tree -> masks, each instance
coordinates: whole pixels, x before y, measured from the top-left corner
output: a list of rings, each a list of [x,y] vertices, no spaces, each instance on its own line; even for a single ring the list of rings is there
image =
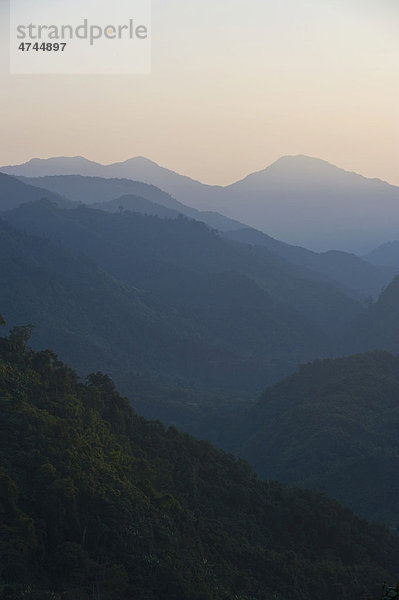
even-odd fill
[[[11,330],[9,338],[11,342],[19,346],[24,345],[31,337],[33,332],[34,326],[31,324],[24,326],[16,326]]]
[[[395,586],[388,586],[384,583],[381,595],[381,599],[379,600],[395,600],[399,599],[399,583]]]

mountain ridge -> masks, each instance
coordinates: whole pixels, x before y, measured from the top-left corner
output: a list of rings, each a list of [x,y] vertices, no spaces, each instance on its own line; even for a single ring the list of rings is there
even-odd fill
[[[248,174],[248,175],[224,187],[228,189],[235,185],[246,181],[253,176],[257,176],[274,171],[278,172],[281,167],[284,168],[292,166],[297,167],[301,164],[306,167],[315,166],[322,168],[326,171],[334,172],[336,173],[343,172],[348,175],[350,175],[369,181],[373,181],[393,185],[386,181],[379,178],[372,178],[362,175],[361,173],[340,167],[329,161],[316,157],[303,154],[297,154],[295,155],[286,155],[282,156],[267,166],[263,168]]]
[[[225,231],[233,230],[243,226],[243,224],[214,211],[200,211],[177,200],[170,194],[151,184],[126,178],[103,177],[78,175],[53,175],[38,177],[18,177],[20,181],[35,186],[42,186],[56,193],[63,193],[72,200],[90,205],[95,203],[99,208],[101,202],[110,202],[123,195],[131,194],[141,196],[191,218],[204,222],[211,227]]]
[[[23,163],[1,166],[0,170],[7,174],[9,169],[17,171],[34,166],[42,166],[65,162],[68,169],[68,163],[76,163],[81,166],[87,165],[97,169],[101,169],[115,167],[124,167],[133,164],[140,164],[157,168],[179,176],[198,184],[212,188],[223,189],[227,189],[239,183],[244,182],[250,177],[265,173],[268,171],[278,169],[281,165],[285,165],[294,161],[300,161],[304,164],[312,164],[326,167],[337,172],[342,172],[370,181],[388,184],[386,185],[397,187],[387,181],[377,177],[369,177],[355,171],[340,167],[324,159],[304,154],[288,154],[280,157],[265,167],[249,173],[245,176],[226,185],[214,184],[207,184],[193,177],[185,175],[174,169],[164,167],[155,161],[144,156],[140,155],[134,156],[125,160],[108,163],[103,163],[89,159],[81,155],[71,156],[57,156],[46,158],[33,158]],[[44,175],[34,175],[37,176],[51,176],[48,174]],[[72,175],[78,174],[76,173],[69,173]],[[53,173],[56,175],[63,173]]]
[[[177,200],[198,210],[212,210],[261,230],[276,238],[315,250],[321,251],[333,248],[363,255],[389,239],[395,239],[399,225],[399,187],[377,179],[372,179],[341,168],[321,159],[299,155],[281,157],[271,165],[228,186],[210,186],[161,166],[148,159],[134,157],[126,161],[103,166],[99,164],[85,163],[73,168],[65,166],[66,170],[92,175],[94,170],[99,177],[125,177],[150,183],[173,195]],[[43,175],[42,170],[47,164],[48,174],[55,174],[57,161],[62,172],[62,159],[55,158],[28,165],[11,166],[0,169],[12,175]]]

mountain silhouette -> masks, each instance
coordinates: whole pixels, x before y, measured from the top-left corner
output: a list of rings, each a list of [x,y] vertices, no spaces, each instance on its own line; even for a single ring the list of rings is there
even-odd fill
[[[224,231],[228,231],[242,228],[244,224],[212,211],[200,211],[178,201],[170,194],[151,184],[124,178],[111,178],[74,175],[53,175],[38,177],[20,177],[21,181],[30,185],[42,187],[64,195],[74,201],[81,202],[88,205],[95,204],[99,207],[101,203],[113,201],[121,196],[132,195],[147,199],[153,203],[163,206],[178,213],[203,222],[214,228]]]
[[[128,178],[152,184],[171,194],[179,201],[193,208],[204,211],[212,210],[261,230],[284,241],[321,251],[336,249],[365,254],[388,239],[396,239],[399,226],[399,188],[377,179],[370,179],[337,167],[321,159],[301,155],[282,157],[270,166],[228,186],[209,186],[165,168],[144,157],[138,157],[105,166],[80,157],[70,158],[34,159],[22,165],[3,167],[2,171],[11,175],[26,176],[37,176],[61,174],[95,175],[107,178]]]

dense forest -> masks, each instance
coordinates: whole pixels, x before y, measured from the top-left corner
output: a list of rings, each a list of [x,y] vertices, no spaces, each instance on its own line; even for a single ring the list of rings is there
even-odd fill
[[[241,415],[231,436],[230,447],[246,458],[262,476],[293,484],[322,490],[367,518],[386,522],[397,531],[399,527],[398,510],[399,489],[397,480],[399,415],[399,358],[383,351],[376,351],[341,359],[318,361],[301,367],[299,371],[265,392],[253,408]]]
[[[345,252],[318,253],[284,243],[212,212],[199,214],[156,187],[135,181],[67,176],[44,178],[52,191],[0,174],[0,247],[1,309],[11,324],[0,339],[0,435],[3,442],[0,453],[0,600],[121,600],[125,598],[193,600],[357,600],[394,598],[399,566],[397,465],[399,457],[398,436],[399,358],[382,350],[399,352],[398,310],[399,284],[396,267],[373,264]],[[91,207],[77,203],[87,195]],[[221,223],[219,232],[206,223]],[[364,518],[385,523],[372,526]],[[62,196],[63,185],[71,197]]]
[[[2,442],[0,458],[0,512],[1,516],[0,587],[2,600],[30,599],[103,600],[123,598],[201,600],[313,600],[317,598],[351,600],[378,594],[383,581],[395,578],[399,559],[399,541],[381,526],[371,525],[323,495],[259,480],[244,462],[176,430],[137,416],[116,390],[112,378],[99,372],[90,375],[85,383],[79,382],[76,374],[50,351],[35,352],[25,345],[30,333],[30,327],[15,327],[7,338],[0,338],[0,431]]]

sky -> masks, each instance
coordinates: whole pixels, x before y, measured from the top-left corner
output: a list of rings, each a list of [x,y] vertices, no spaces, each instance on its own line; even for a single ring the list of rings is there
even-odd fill
[[[0,165],[16,164],[37,157],[82,155],[102,163],[121,161],[137,155],[145,156],[164,166],[207,183],[226,185],[268,165],[283,155],[304,154],[321,158],[346,169],[399,184],[399,0],[152,0],[152,66],[150,75],[9,75],[8,0],[0,1]]]

